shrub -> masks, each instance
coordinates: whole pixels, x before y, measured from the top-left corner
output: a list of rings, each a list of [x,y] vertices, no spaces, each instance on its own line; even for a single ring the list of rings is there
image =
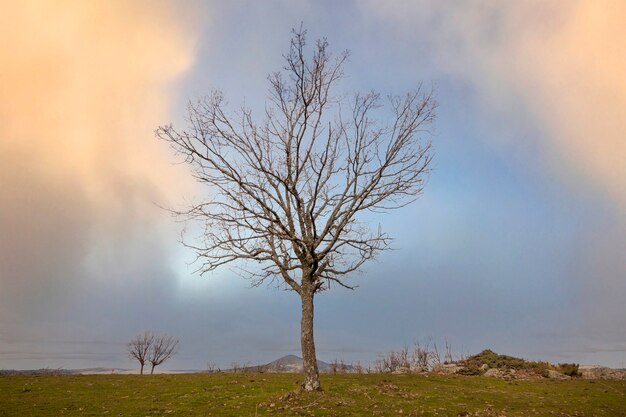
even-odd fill
[[[464,367],[457,371],[456,374],[470,376],[475,376],[483,374],[482,370],[479,368],[474,366],[470,366],[468,367]]]
[[[487,349],[475,355],[468,357],[463,361],[466,366],[480,368],[483,364],[487,364],[491,368],[502,368],[519,369],[526,368],[528,363],[523,359],[505,355],[501,355]]]
[[[582,375],[579,371],[579,364],[571,363],[560,363],[562,364],[558,364],[558,371],[562,373],[571,377],[579,377]]]
[[[537,361],[528,361],[524,359],[506,355],[501,355],[489,350],[485,350],[477,354],[469,357],[460,362],[467,368],[470,369],[480,368],[483,364],[487,364],[489,368],[504,369],[513,369],[517,371],[524,370],[526,373],[548,377],[548,370],[556,370],[556,367],[547,362]]]

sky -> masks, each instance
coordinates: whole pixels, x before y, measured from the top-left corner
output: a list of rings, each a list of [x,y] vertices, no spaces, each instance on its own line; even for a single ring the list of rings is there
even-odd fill
[[[29,0],[3,3],[0,18],[0,124],[0,369],[134,367],[124,348],[134,335],[150,329],[180,338],[179,353],[163,367],[171,369],[205,369],[210,362],[218,367],[268,362],[286,354],[299,354],[299,300],[296,294],[271,285],[254,288],[227,267],[203,276],[194,273],[193,255],[178,242],[183,225],[163,210],[208,195],[153,131],[167,122],[184,127],[186,103],[220,88],[233,106],[262,107],[266,96],[266,74],[281,69],[293,27],[305,26],[310,40],[326,37],[333,51],[351,50],[341,90],[400,94],[422,83],[435,89],[439,106],[433,142],[435,157],[425,193],[412,205],[374,220],[394,238],[394,251],[384,253],[349,279],[357,290],[335,288],[316,297],[316,340],[319,359],[372,362],[383,352],[430,340],[442,345],[446,339],[456,354],[472,354],[484,349],[531,359],[626,367],[626,59],[626,4],[620,0],[562,0],[503,2],[493,0],[337,1],[282,0],[254,1],[129,1]]]

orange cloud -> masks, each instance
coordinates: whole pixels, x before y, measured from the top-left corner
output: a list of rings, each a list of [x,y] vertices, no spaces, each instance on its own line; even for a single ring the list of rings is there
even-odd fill
[[[532,108],[537,119],[541,120],[555,142],[558,153],[556,157],[560,158],[567,171],[574,179],[587,178],[604,188],[621,208],[622,213],[626,213],[626,60],[624,45],[626,30],[623,24],[626,14],[626,3],[619,1],[584,1],[576,4],[558,28],[546,36],[541,33],[534,33],[519,41],[520,64],[517,68],[517,77],[525,80],[526,86],[521,88],[527,103],[533,103]]]
[[[57,296],[71,301],[70,291],[78,291],[81,283],[98,279],[112,286],[115,279],[137,281],[156,276],[153,270],[167,271],[164,235],[171,233],[166,227],[168,217],[153,203],[166,204],[182,195],[191,182],[187,173],[172,166],[169,149],[154,138],[154,128],[172,119],[169,108],[174,98],[173,86],[193,63],[195,43],[194,26],[174,3],[143,1],[24,0],[4,3],[0,18],[0,127],[0,284],[4,290],[0,296],[6,323],[39,314],[49,316],[44,306],[62,309],[66,302],[54,302]]]
[[[0,52],[0,121],[3,127],[0,137],[0,159],[25,158],[22,169],[35,170],[45,177],[78,179],[91,199],[105,205],[119,197],[121,184],[127,182],[132,186],[142,184],[164,193],[178,187],[180,179],[168,166],[166,149],[152,138],[154,128],[172,118],[168,114],[172,85],[193,63],[194,37],[180,13],[170,4],[141,1],[58,1],[26,0],[4,4],[0,21],[0,37],[4,45]],[[13,172],[14,178],[6,178],[2,181],[20,182],[19,172]],[[12,197],[4,193],[0,197],[3,201]]]

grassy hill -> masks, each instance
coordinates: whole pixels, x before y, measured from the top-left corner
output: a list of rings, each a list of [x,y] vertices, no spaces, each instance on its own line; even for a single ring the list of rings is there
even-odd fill
[[[318,393],[304,393],[297,391],[300,375],[263,373],[214,373],[208,374],[148,375],[0,375],[0,416],[258,416],[498,416],[626,416],[626,381],[579,380],[559,381],[542,379],[510,382],[492,378],[460,376],[370,374],[326,374],[321,377],[325,391]]]

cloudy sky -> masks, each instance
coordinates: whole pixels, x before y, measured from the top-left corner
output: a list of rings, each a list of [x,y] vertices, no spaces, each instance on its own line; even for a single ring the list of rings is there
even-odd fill
[[[326,37],[334,51],[352,51],[343,90],[403,93],[421,82],[435,87],[440,105],[434,144],[437,158],[424,196],[413,205],[378,220],[394,238],[396,251],[385,253],[352,278],[357,290],[334,289],[317,297],[316,335],[319,358],[372,362],[380,352],[426,340],[449,341],[456,353],[474,353],[485,348],[526,358],[626,366],[626,182],[626,4],[620,0],[563,0],[503,2],[493,0],[337,1],[234,1],[230,2],[118,1],[28,0],[4,4],[0,20],[0,124],[0,368],[134,367],[123,346],[133,336],[147,328],[175,335],[181,340],[180,353],[167,366],[172,369],[203,369],[207,364],[262,363],[299,350],[299,297],[272,285],[254,288],[227,268],[202,277],[193,273],[192,255],[177,242],[181,227],[160,208],[204,196],[208,192],[192,182],[186,169],[152,133],[162,123],[184,124],[184,103],[219,87],[233,104],[261,105],[265,97],[267,73],[280,69],[292,28],[303,22],[311,39]]]

